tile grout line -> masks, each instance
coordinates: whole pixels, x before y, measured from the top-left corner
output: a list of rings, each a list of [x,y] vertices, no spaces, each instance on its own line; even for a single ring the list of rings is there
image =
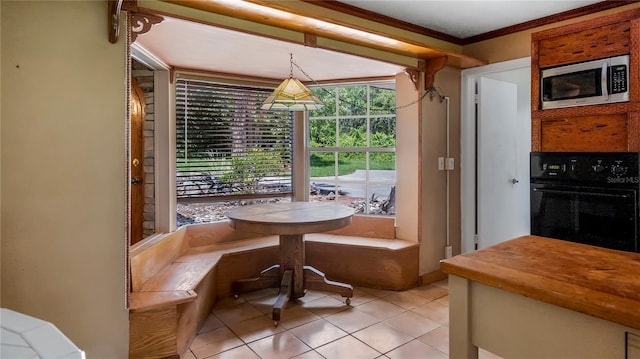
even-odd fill
[[[346,330],[328,320],[327,318],[349,309],[347,308],[341,309],[324,316],[304,307],[305,302],[295,304],[319,317],[276,333],[273,333],[257,339],[246,341],[235,331],[224,321],[217,314],[246,303],[262,316],[268,316],[270,313],[263,313],[260,306],[256,306],[255,301],[274,295],[274,293],[266,293],[262,296],[243,298],[242,302],[231,305],[225,305],[214,314],[215,307],[209,315],[213,315],[222,326],[210,330],[215,330],[224,327],[230,332],[242,343],[232,348],[227,348],[217,353],[201,357],[206,358],[223,354],[225,352],[245,346],[260,359],[261,357],[249,344],[280,334],[287,333],[295,338],[310,349],[297,355],[302,355],[311,352],[323,357],[316,349],[332,344],[341,339],[348,337],[356,340],[380,355],[375,357],[386,357],[386,354],[398,349],[403,346],[415,341],[432,348],[445,356],[447,354],[432,346],[419,340],[419,337],[446,325],[413,311],[419,307],[434,302],[449,295],[447,286],[439,286],[431,284],[426,286],[442,289],[448,293],[433,297],[425,297],[415,293],[411,293],[411,290],[400,292],[386,293],[386,295],[379,295],[381,290],[368,291],[363,288],[357,288],[372,297],[368,300],[351,307],[356,310],[360,306],[378,301],[397,306],[403,310],[391,316],[382,319],[376,318],[376,321],[352,332]],[[412,339],[385,352],[381,352],[370,345],[364,340],[358,338],[354,334],[398,316],[405,314],[410,312],[420,317],[438,324],[438,327],[430,330],[417,337],[408,334]],[[321,319],[326,323],[346,333],[346,335],[329,341],[314,348],[302,339],[290,331],[308,324],[316,322]],[[411,308],[404,307],[384,299],[398,293],[410,293],[427,301]],[[332,294],[320,292],[321,296],[309,302],[328,297],[338,301]],[[190,347],[189,351],[195,358],[202,359],[197,357]],[[259,318],[259,316],[248,318],[241,320],[243,321]],[[209,331],[197,333],[201,335]],[[388,325],[395,330],[399,329]],[[441,303],[436,304],[447,307]]]

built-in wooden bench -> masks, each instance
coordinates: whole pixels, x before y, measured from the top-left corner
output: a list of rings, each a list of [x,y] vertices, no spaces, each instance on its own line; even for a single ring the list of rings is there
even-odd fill
[[[216,300],[231,296],[231,284],[236,280],[255,276],[263,269],[278,262],[278,236],[263,236],[235,231],[225,222],[185,226],[173,233],[148,239],[133,247],[130,252],[132,289],[129,300],[130,312],[130,358],[178,358],[188,347],[215,304]],[[361,217],[355,216],[350,226],[331,232],[305,235],[306,263],[323,270],[328,279],[346,282],[356,286],[398,290],[414,287],[418,280],[418,242],[394,239],[393,219],[381,217]]]
[[[418,274],[418,243],[413,241],[327,234],[306,234],[305,239],[305,263],[321,270],[331,280],[348,283],[354,286],[394,290],[403,290],[417,286]]]

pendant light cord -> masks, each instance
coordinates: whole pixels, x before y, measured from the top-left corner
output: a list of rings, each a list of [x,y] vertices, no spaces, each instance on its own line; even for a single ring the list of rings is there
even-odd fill
[[[445,96],[442,93],[441,89],[433,86],[426,91],[417,99],[411,102],[404,105],[397,106],[393,109],[397,110],[411,106],[421,101],[428,95],[432,101],[436,95],[441,103],[445,100]],[[322,86],[316,81],[297,64],[293,59],[293,55],[294,54],[290,53],[290,77],[293,77],[293,65],[316,86]],[[322,87],[319,89],[324,90]]]
[[[290,78],[293,78],[293,65],[294,67],[293,55],[294,54],[290,53]],[[296,67],[298,67],[300,69],[298,65],[296,63]]]
[[[319,86],[318,82],[316,81],[303,70],[293,59],[293,55],[294,54],[290,53],[290,57],[291,67],[290,71],[291,75],[289,76],[293,77],[293,67],[295,64],[295,67],[311,81],[315,84],[313,85]]]

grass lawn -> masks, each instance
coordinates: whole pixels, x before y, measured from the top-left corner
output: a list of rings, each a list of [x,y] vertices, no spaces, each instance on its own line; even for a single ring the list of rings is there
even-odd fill
[[[312,155],[310,163],[310,177],[320,177],[335,176],[335,163],[332,155],[320,157],[321,156]],[[339,175],[345,175],[350,174],[358,170],[365,170],[365,162],[364,158],[360,159],[347,159],[343,158],[338,161]],[[392,161],[374,161],[370,160],[369,164],[370,166],[370,170],[395,170],[395,163]]]
[[[333,154],[330,154],[322,156],[315,154],[311,158],[310,173],[310,177],[326,177],[335,175],[335,164]],[[200,159],[195,159],[187,161],[178,159],[177,164],[177,171],[187,171],[197,169],[197,171],[207,172],[214,167],[214,162]],[[343,158],[338,159],[339,175],[345,175],[350,174],[356,171],[365,169],[365,162],[364,158]],[[395,170],[395,164],[393,160],[388,161],[370,160],[370,170]]]

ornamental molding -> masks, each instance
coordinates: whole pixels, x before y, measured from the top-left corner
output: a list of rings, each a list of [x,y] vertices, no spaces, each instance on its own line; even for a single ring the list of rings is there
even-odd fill
[[[419,91],[419,85],[418,80],[419,82],[420,71],[412,69],[406,68],[405,68],[403,72],[407,75],[412,82],[416,91]]]
[[[143,34],[149,31],[153,25],[160,23],[164,20],[162,17],[144,13],[132,12],[130,13],[131,35],[131,42],[135,42],[138,35]]]

